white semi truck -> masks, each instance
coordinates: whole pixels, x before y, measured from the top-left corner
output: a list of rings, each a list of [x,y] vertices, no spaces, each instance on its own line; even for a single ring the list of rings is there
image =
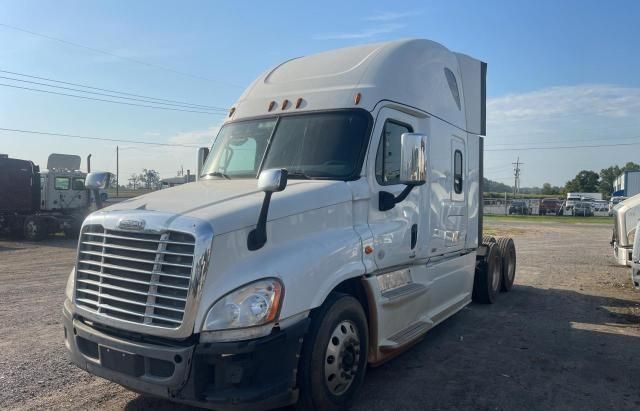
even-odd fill
[[[614,218],[614,223],[611,244],[617,264],[622,265],[631,266],[634,240],[636,236],[636,226],[640,218],[640,193],[619,203],[613,208],[611,212]]]
[[[338,409],[346,407],[363,381],[367,365],[377,366],[408,348],[432,328],[475,300],[487,304],[512,287],[515,273],[515,248],[512,239],[482,237],[483,136],[485,132],[486,64],[427,40],[403,40],[336,50],[286,61],[255,80],[234,105],[208,153],[200,151],[199,181],[125,201],[92,214],[83,223],[76,262],[69,277],[63,311],[66,345],[76,366],[139,392],[214,409],[266,409],[297,403],[304,409]]]
[[[90,195],[85,186],[86,173],[80,170],[81,156],[54,153],[49,155],[46,170],[40,171],[39,167],[30,161],[11,158],[7,155],[0,156],[0,223],[0,233],[8,232],[17,236],[24,236],[27,240],[36,241],[44,239],[50,234],[62,232],[68,237],[77,239],[82,222],[88,213]]]

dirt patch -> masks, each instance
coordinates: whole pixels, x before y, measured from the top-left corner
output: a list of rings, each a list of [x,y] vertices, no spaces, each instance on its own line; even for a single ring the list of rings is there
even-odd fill
[[[516,282],[511,293],[501,294],[497,304],[469,306],[428,333],[422,341],[406,353],[378,368],[370,369],[354,408],[360,410],[387,409],[639,409],[640,358],[637,351],[640,341],[640,294],[631,287],[628,268],[615,266],[608,243],[611,234],[609,225],[595,225],[487,221],[486,226],[489,233],[512,235],[515,239],[518,258]],[[75,242],[57,238],[40,244],[0,242],[0,306],[0,327],[4,331],[0,343],[0,409],[34,409],[185,410],[192,408],[136,394],[78,369],[69,362],[63,345],[61,312],[67,275],[75,257]]]

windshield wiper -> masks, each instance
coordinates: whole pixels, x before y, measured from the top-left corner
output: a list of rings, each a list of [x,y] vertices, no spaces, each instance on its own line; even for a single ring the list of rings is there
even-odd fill
[[[210,176],[221,177],[228,180],[231,180],[230,176],[224,173],[216,171],[217,172],[212,172],[207,174],[207,176]]]
[[[313,178],[311,177],[306,174],[301,170],[291,170],[293,171],[288,171],[288,178],[290,178],[297,179],[295,178],[310,180]]]

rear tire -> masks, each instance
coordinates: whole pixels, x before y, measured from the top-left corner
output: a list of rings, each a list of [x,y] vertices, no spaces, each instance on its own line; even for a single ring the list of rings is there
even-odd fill
[[[495,243],[496,241],[495,237],[490,235],[483,235],[482,240],[482,244],[484,244]]]
[[[367,364],[368,342],[368,326],[364,310],[358,300],[349,295],[332,293],[318,310],[312,314],[312,321],[309,333],[305,339],[299,364],[298,379],[300,394],[297,408],[301,410],[340,410],[348,408],[355,394],[363,382]]]
[[[508,237],[499,237],[496,241],[499,248],[502,260],[502,265],[501,269],[502,275],[501,291],[506,292],[510,291],[514,283],[516,267],[516,251],[514,241]]]
[[[472,298],[476,302],[486,304],[490,304],[494,303],[501,288],[502,276],[502,259],[500,253],[499,246],[495,243],[486,244],[487,250],[487,254],[478,263],[476,268]]]
[[[48,234],[47,226],[46,221],[42,218],[35,216],[30,216],[25,218],[23,231],[25,239],[31,241],[40,241],[44,239]]]

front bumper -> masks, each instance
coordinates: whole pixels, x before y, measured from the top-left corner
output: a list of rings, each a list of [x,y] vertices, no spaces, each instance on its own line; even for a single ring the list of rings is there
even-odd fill
[[[262,338],[240,342],[176,344],[165,342],[149,343],[129,340],[95,328],[72,315],[67,301],[64,310],[65,343],[73,362],[79,367],[91,373],[122,385],[134,391],[202,407],[221,410],[268,409],[289,405],[297,402],[296,375],[302,339],[309,325],[309,318]]]

